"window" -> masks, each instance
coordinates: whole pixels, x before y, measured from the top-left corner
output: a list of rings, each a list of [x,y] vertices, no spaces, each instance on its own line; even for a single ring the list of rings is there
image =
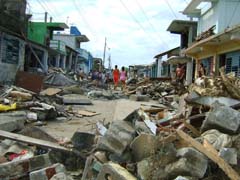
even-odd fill
[[[18,64],[19,56],[19,40],[11,37],[12,36],[4,35],[2,39],[3,43],[2,51],[1,55],[2,53],[2,62],[12,64]]]

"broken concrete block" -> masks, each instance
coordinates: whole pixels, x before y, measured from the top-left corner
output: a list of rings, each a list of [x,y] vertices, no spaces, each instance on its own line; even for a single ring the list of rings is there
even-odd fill
[[[110,154],[109,156],[109,160],[115,163],[123,164],[127,163],[132,162],[132,154],[128,151],[124,151],[123,154],[119,155],[120,154]]]
[[[73,180],[73,179],[65,174],[66,173],[61,172],[56,174],[49,180]]]
[[[46,155],[34,156],[33,158],[17,161],[13,162],[9,162],[1,164],[0,165],[0,178],[6,179],[10,178],[12,179],[21,177],[26,176],[29,172],[33,171],[50,166],[52,164],[49,158],[48,154],[44,154]]]
[[[198,180],[198,178],[191,177],[185,176],[179,176],[173,180]]]
[[[140,161],[154,154],[155,154],[157,147],[157,140],[156,136],[149,134],[143,134],[145,133],[141,134],[133,140],[130,146],[130,147],[132,150],[133,155],[136,162]]]
[[[68,171],[75,171],[80,169],[78,168],[81,168],[85,161],[79,154],[72,152],[66,152],[54,150],[53,150],[49,152],[49,156],[52,162],[55,163],[60,163],[64,165]]]
[[[240,112],[229,107],[222,105],[217,102],[212,105],[213,107],[212,111],[209,112],[207,116],[202,125],[201,130],[202,132],[212,129],[216,129],[224,133],[231,134],[235,134],[238,132],[240,125]]]
[[[83,99],[81,96],[72,94],[70,95],[64,95],[63,98],[63,103],[69,105],[73,104],[80,105],[92,105],[92,102],[88,99]]]
[[[137,178],[135,177],[124,168],[118,164],[110,162],[108,163],[103,165],[100,173],[98,174],[97,179],[98,180],[108,179],[117,180],[137,180]]]
[[[182,148],[177,151],[177,156],[181,158],[177,161],[173,163],[168,165],[165,167],[165,171],[168,175],[171,178],[175,178],[179,175],[187,176],[191,176],[199,178],[202,178],[206,172],[208,164],[206,157],[202,154],[193,148]]]
[[[149,96],[145,95],[132,95],[128,98],[130,98],[130,100],[137,101],[149,101],[150,100]]]
[[[219,153],[219,156],[223,158],[224,160],[230,164],[235,165],[237,165],[237,150],[234,148],[222,148]]]
[[[109,162],[108,161],[108,160],[106,156],[106,153],[105,152],[97,151],[94,155],[97,160],[103,163]]]
[[[150,129],[149,129],[145,123],[146,122],[140,121],[136,121],[135,124],[135,128],[137,132],[142,133],[142,132],[145,133],[150,133],[151,134],[152,133]]]
[[[168,178],[168,174],[164,171],[165,166],[170,163],[175,162],[177,158],[176,155],[177,153],[175,148],[172,143],[168,144],[167,144],[160,148],[160,149],[157,154],[156,154],[137,163],[137,173],[139,178],[144,180],[153,179],[166,179]]]
[[[113,122],[110,127],[107,131],[104,136],[100,138],[98,143],[97,148],[100,150],[105,150],[116,154],[121,155],[129,144],[130,144],[134,137],[135,131],[133,128],[128,122],[124,121],[115,121],[117,122]]]
[[[48,167],[35,171],[31,172],[29,176],[30,178],[30,180],[48,180],[54,176],[55,174],[60,173],[65,173],[65,171],[66,171],[64,166],[63,165],[58,163]]]
[[[224,134],[218,131],[219,130],[211,129],[213,130],[209,130],[203,133],[201,136],[202,137],[207,140],[210,144],[212,144],[215,149],[218,150],[219,150],[226,147],[231,147],[232,145],[232,137],[230,135]]]
[[[2,113],[0,117],[0,130],[2,130],[10,132],[23,129],[24,128],[24,124],[26,119],[26,112],[22,111],[14,111],[10,112]]]
[[[85,149],[86,151],[86,149],[90,150],[94,144],[95,142],[95,135],[91,133],[82,132],[78,131],[76,131],[71,139],[72,142],[75,148],[81,151],[81,150]]]

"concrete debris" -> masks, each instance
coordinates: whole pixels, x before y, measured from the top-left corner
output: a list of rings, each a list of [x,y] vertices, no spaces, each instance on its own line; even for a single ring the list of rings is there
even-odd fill
[[[45,180],[58,180],[85,179],[150,180],[166,179],[187,180],[210,178],[218,172],[231,179],[239,179],[240,135],[240,121],[239,80],[229,75],[221,74],[221,77],[212,78],[204,77],[198,79],[189,87],[172,82],[165,78],[154,80],[146,78],[133,78],[128,80],[126,87],[123,91],[108,89],[111,85],[111,80],[106,84],[93,77],[88,79],[84,76],[78,77],[77,73],[64,71],[60,68],[51,68],[45,78],[44,89],[40,88],[35,93],[25,89],[13,86],[0,86],[0,179],[19,179],[23,178]],[[112,106],[120,98],[139,106],[132,113],[118,116],[118,112]],[[114,121],[107,119],[102,112],[98,112],[97,104],[103,105],[107,101],[112,102],[109,112],[114,114]],[[69,132],[64,132],[65,125]],[[55,129],[59,129],[59,133],[55,133]],[[41,128],[34,127],[41,124]],[[64,137],[65,133],[70,136]],[[133,101],[144,101],[144,103]]]
[[[70,86],[76,84],[76,82],[69,78],[64,75],[65,74],[59,73],[54,72],[50,74],[45,77],[44,82],[46,84],[54,86]]]
[[[74,147],[75,148],[81,150],[79,151],[84,150],[91,150],[91,149],[95,143],[95,134],[90,133],[82,132],[77,131],[77,133],[76,131],[71,139],[72,143]]]
[[[73,104],[80,105],[92,105],[92,102],[88,99],[84,99],[78,95],[70,94],[72,95],[64,95],[63,98],[63,103],[67,105],[75,105]]]
[[[194,177],[201,178],[205,175],[207,168],[208,165],[207,158],[202,154],[196,150],[192,148],[182,148],[177,151],[177,157],[179,157],[181,158],[177,161],[173,163],[168,165],[165,167],[165,171],[167,172],[170,177],[174,178],[179,175],[193,176]]]
[[[54,164],[54,165],[38,170],[34,171],[30,173],[30,180],[37,180],[35,179],[42,180],[48,180],[50,179],[55,175],[59,173],[65,173],[65,167],[61,164]]]
[[[240,122],[240,112],[229,107],[222,105],[217,102],[213,104],[213,108],[212,111],[209,112],[205,120],[202,125],[201,129],[203,132],[210,129],[217,129],[222,132],[225,133],[235,134],[239,132]]]
[[[100,173],[99,174],[97,178],[97,180],[107,179],[118,180],[136,180],[138,179],[131,174],[124,168],[118,164],[110,162],[108,163],[103,165],[103,166]]]
[[[100,150],[106,150],[110,152],[115,153],[119,155],[121,155],[134,138],[135,130],[128,122],[123,121],[121,122],[114,122],[107,131],[104,136],[100,138],[98,143],[97,148]]]
[[[203,133],[201,136],[202,137],[210,143],[216,150],[221,150],[219,149],[230,147],[232,146],[233,141],[231,136],[227,134],[224,134],[215,129],[211,129],[213,130],[209,130]]]
[[[222,148],[219,152],[219,156],[223,158],[224,160],[230,164],[235,165],[237,165],[238,158],[237,154],[237,150],[234,148]]]

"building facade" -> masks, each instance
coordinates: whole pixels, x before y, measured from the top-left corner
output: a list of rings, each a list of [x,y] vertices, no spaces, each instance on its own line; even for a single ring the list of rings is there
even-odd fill
[[[192,45],[186,49],[185,53],[196,60],[195,77],[198,77],[198,71],[201,63],[205,66],[206,70],[206,75],[219,75],[219,68],[224,66],[226,73],[231,72],[235,72],[236,77],[240,75],[240,46],[238,45],[240,38],[240,17],[239,19],[240,11],[240,0],[209,0],[205,1],[201,0],[192,0],[182,13],[192,18],[198,18],[198,28],[196,41]]]

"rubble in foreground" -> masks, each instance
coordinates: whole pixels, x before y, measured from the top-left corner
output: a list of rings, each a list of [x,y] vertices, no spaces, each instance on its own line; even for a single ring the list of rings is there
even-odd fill
[[[240,179],[240,160],[240,115],[239,108],[240,102],[238,97],[239,91],[238,79],[222,73],[220,78],[215,79],[203,78],[191,86],[186,93],[180,96],[176,94],[176,89],[168,82],[152,82],[148,80],[129,85],[126,93],[132,100],[143,101],[158,100],[151,105],[142,104],[140,108],[128,115],[121,121],[113,121],[109,126],[98,122],[96,126],[96,132],[75,132],[71,140],[64,140],[56,139],[48,134],[41,128],[35,127],[57,119],[71,119],[71,117],[98,116],[98,112],[93,112],[71,106],[77,104],[91,106],[91,100],[81,95],[88,94],[89,98],[115,99],[96,88],[89,89],[93,84],[77,85],[66,87],[48,87],[39,94],[15,86],[2,88],[0,111],[1,124],[0,136],[2,140],[0,144],[0,178],[5,179],[83,179],[115,179],[119,180],[140,179],[217,179]]]

